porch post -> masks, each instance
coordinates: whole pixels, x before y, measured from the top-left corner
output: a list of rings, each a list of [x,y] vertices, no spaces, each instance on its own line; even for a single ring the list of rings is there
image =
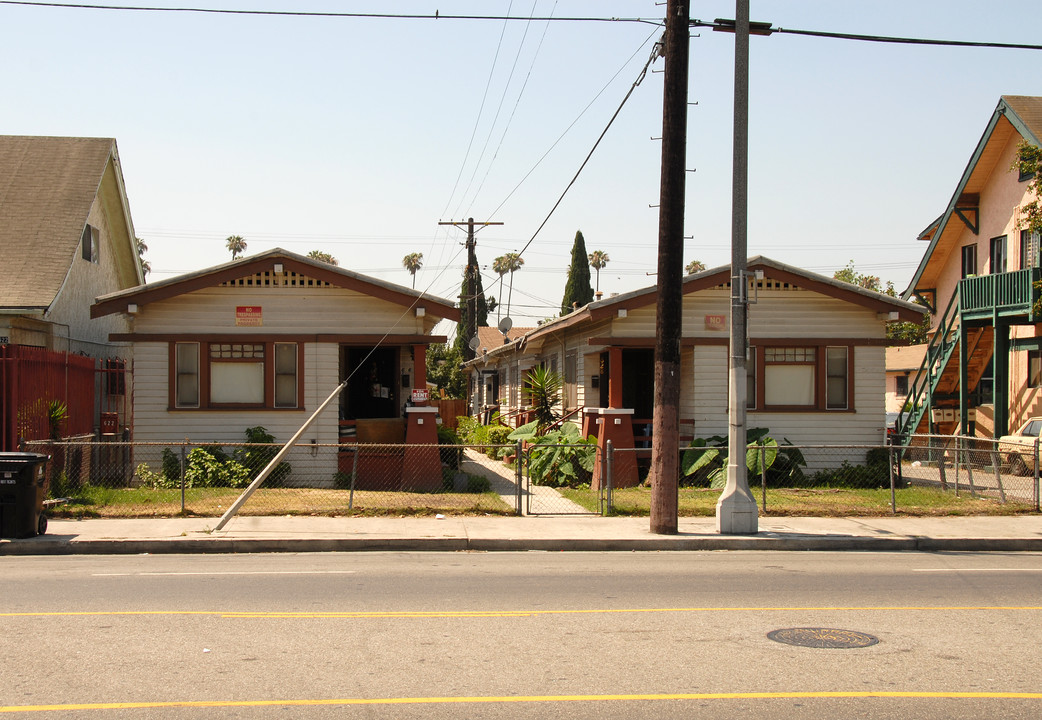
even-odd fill
[[[960,321],[959,334],[959,370],[960,374],[959,389],[960,417],[959,421],[960,433],[965,436],[969,434],[969,421],[968,404],[969,400],[968,385],[968,364],[969,354],[967,346],[968,336],[967,329],[964,321]]]
[[[419,389],[426,390],[427,386],[426,371],[426,364],[425,355],[427,346],[422,344],[415,344],[413,348],[414,369],[413,370],[413,389]],[[427,401],[415,402],[416,406],[427,406]]]
[[[609,408],[621,409],[623,406],[622,381],[622,347],[610,347],[609,352]]]
[[[994,437],[1000,437],[1009,433],[1009,366],[1010,326],[1007,322],[996,321],[994,328],[993,383],[994,425]]]

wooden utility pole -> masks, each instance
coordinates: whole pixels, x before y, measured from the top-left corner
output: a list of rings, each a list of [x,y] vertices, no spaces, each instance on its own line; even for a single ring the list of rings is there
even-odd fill
[[[660,194],[657,323],[654,376],[653,438],[652,443],[650,531],[659,534],[676,534],[678,530],[679,420],[681,376],[680,347],[682,316],[683,238],[685,210],[686,156],[690,0],[668,0],[666,14],[662,149]]]
[[[473,218],[468,218],[467,223],[451,221],[439,221],[438,225],[450,225],[458,227],[466,226],[468,231],[466,246],[468,254],[467,265],[464,276],[466,283],[465,297],[461,299],[468,303],[467,319],[465,331],[467,335],[466,341],[463,345],[463,354],[464,360],[472,360],[476,355],[475,348],[470,346],[470,341],[477,336],[477,293],[476,284],[479,270],[476,253],[475,222]],[[495,222],[487,221],[479,225],[483,227],[494,225],[503,225],[503,222]]]

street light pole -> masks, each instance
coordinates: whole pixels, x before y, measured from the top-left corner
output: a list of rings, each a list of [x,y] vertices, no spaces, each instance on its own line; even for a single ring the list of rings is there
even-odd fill
[[[749,487],[746,465],[747,349],[747,294],[748,131],[749,0],[736,0],[734,107],[732,206],[732,234],[730,348],[728,410],[729,419],[727,481],[716,507],[717,529],[721,534],[753,534],[758,531],[757,506]]]

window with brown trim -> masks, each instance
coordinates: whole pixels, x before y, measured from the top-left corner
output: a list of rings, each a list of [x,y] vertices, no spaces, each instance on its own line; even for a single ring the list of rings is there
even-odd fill
[[[172,342],[170,379],[172,406],[176,408],[220,408],[295,409],[301,407],[302,365],[302,344],[294,342],[229,342]]]
[[[853,409],[852,346],[807,346],[751,347],[747,367],[748,408],[763,411],[807,411],[816,412]]]

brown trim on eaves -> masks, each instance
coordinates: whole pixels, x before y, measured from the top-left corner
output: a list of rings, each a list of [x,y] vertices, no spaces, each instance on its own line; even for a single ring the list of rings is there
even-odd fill
[[[447,342],[447,336],[413,335],[391,335],[361,334],[356,335],[326,334],[275,334],[237,333],[230,331],[221,333],[113,333],[109,335],[110,342],[231,342],[256,343],[263,342],[334,343],[348,345],[429,345]]]

